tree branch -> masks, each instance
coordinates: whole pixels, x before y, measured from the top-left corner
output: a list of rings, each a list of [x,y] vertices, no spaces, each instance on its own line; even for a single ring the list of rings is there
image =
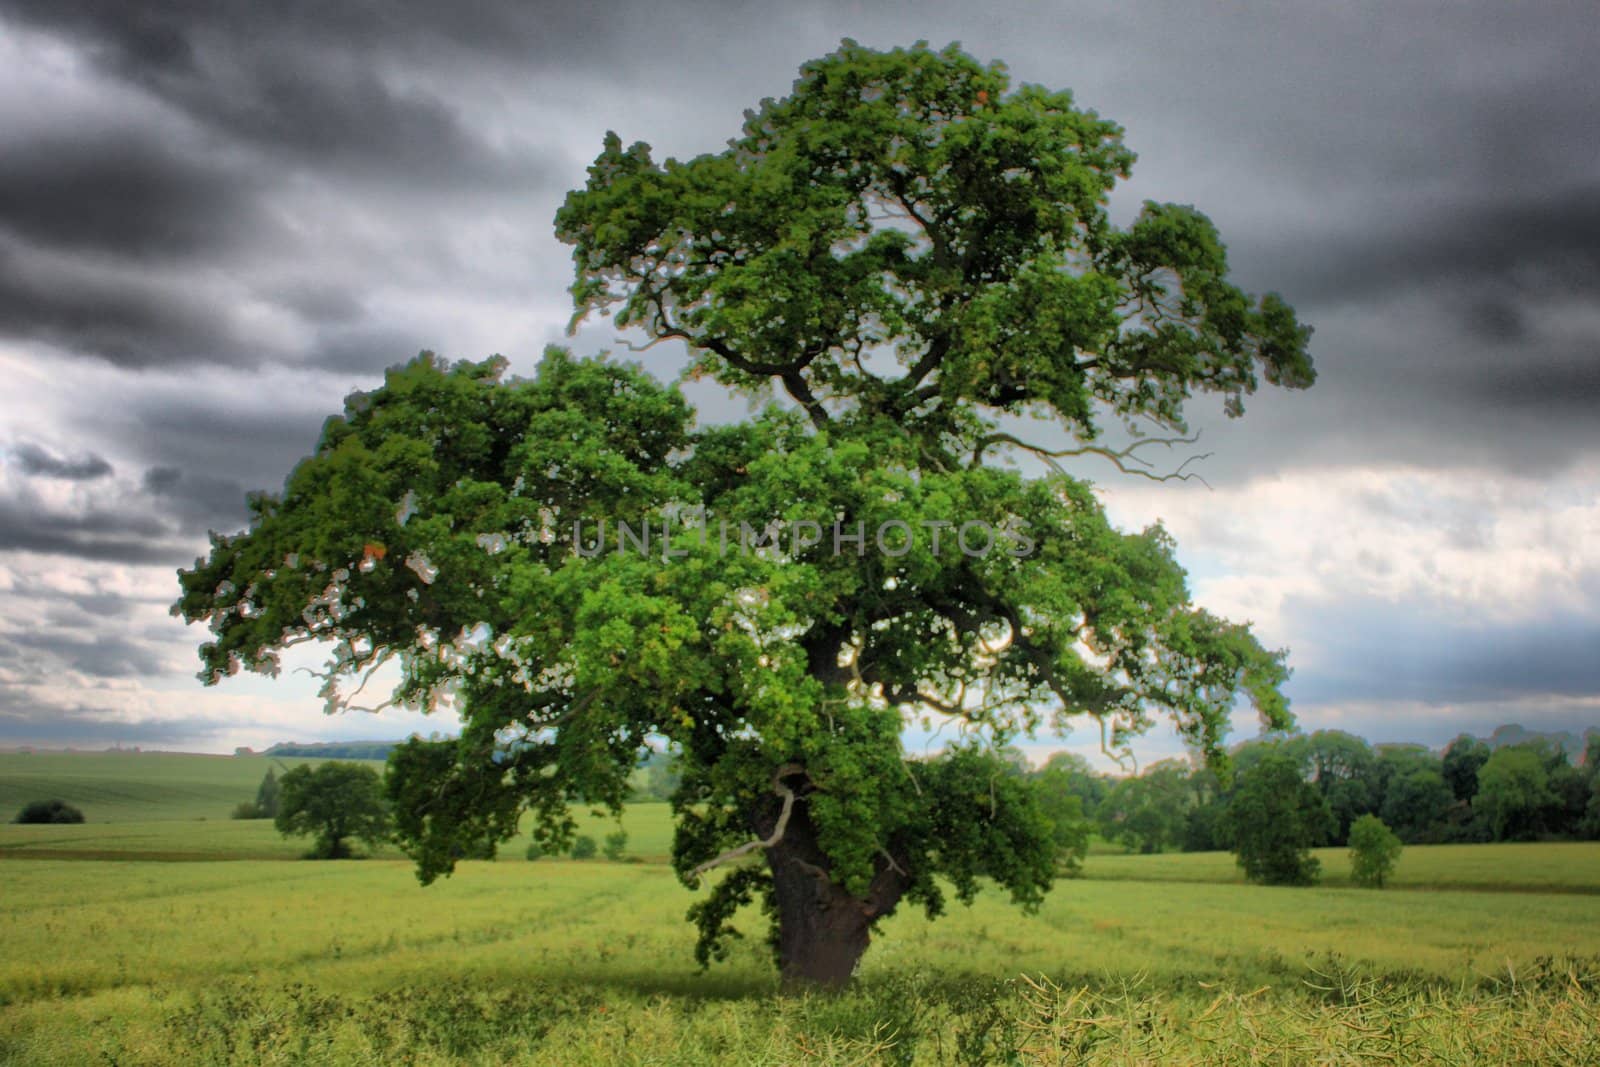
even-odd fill
[[[783,783],[782,779],[791,774],[804,773],[804,768],[792,763],[783,765],[773,774],[772,784],[773,792],[782,797],[782,808],[772,834],[766,839],[757,838],[724,852],[692,869],[689,873],[690,880],[696,880],[703,874],[717,867],[733,861],[758,849],[772,848],[782,840],[788,824],[796,798],[794,791]]]
[[[1138,449],[1153,444],[1160,444],[1169,448],[1182,444],[1195,444],[1199,439],[1199,432],[1190,437],[1141,439],[1122,449],[1113,449],[1095,445],[1084,445],[1069,449],[1051,450],[1029,443],[1003,431],[986,435],[976,443],[969,466],[975,468],[980,465],[985,452],[993,445],[1010,445],[1027,451],[1043,461],[1057,473],[1066,474],[1064,469],[1056,460],[1063,458],[1087,455],[1096,455],[1110,460],[1119,471],[1159,482],[1176,481],[1197,481],[1208,488],[1212,488],[1201,475],[1184,470],[1190,463],[1209,458],[1213,453],[1203,453],[1190,456],[1173,471],[1163,474],[1151,470],[1149,461],[1134,454]]]

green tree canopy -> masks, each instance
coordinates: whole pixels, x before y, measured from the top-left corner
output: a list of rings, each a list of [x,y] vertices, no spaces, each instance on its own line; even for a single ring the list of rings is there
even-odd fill
[[[279,781],[278,809],[274,824],[283,836],[314,836],[313,858],[336,859],[351,857],[350,839],[358,839],[373,847],[386,837],[389,824],[380,775],[371,767],[352,763],[329,761],[313,766],[305,763],[288,770]]]
[[[1328,802],[1337,823],[1332,840],[1337,844],[1346,843],[1353,822],[1362,815],[1376,811],[1380,801],[1377,759],[1366,740],[1343,731],[1323,730],[1312,734],[1304,740],[1305,758],[1309,767],[1310,777]]]
[[[1416,841],[1425,836],[1440,823],[1454,802],[1454,794],[1439,772],[1427,767],[1416,767],[1397,776],[1389,782],[1381,809],[1382,820],[1407,841]]]
[[[1545,829],[1549,815],[1559,807],[1560,799],[1551,787],[1548,762],[1537,749],[1516,744],[1495,750],[1478,773],[1478,792],[1474,802],[1476,808],[1489,823],[1496,840],[1531,839]]]
[[[1392,872],[1403,848],[1401,840],[1376,815],[1366,814],[1355,820],[1350,829],[1349,842],[1352,867],[1352,880],[1358,885],[1381,889]]]
[[[1287,727],[1283,654],[1265,651],[1247,630],[1194,606],[1164,530],[1115,531],[1088,485],[1057,470],[1032,478],[1004,465],[1007,456],[1063,457],[1013,434],[1014,415],[1036,415],[1133,470],[1128,454],[1092,444],[1104,418],[1183,432],[1182,402],[1196,391],[1221,394],[1235,413],[1260,379],[1295,388],[1312,382],[1306,330],[1277,296],[1250,297],[1232,284],[1216,229],[1194,208],[1150,203],[1128,228],[1111,223],[1105,197],[1133,161],[1115,124],[952,49],[874,52],[849,44],[804,68],[791,96],[762,103],[727,150],[680,163],[608,135],[586,183],[559,210],[556,233],[574,248],[576,309],[687,347],[691,369],[748,398],[784,397],[741,424],[698,429],[684,397],[637,368],[548,351],[533,379],[507,378],[504,360],[451,365],[430,356],[390,372],[382,388],[352,397],[278,495],[255,498],[248,532],[215,539],[209,557],[182,574],[181,614],[213,628],[201,654],[208,683],[242,668],[274,671],[278,649],[303,640],[330,643],[326,698],[344,707],[347,680],[394,661],[402,680],[387,702],[460,714],[460,738],[409,742],[390,755],[398,832],[425,882],[450,871],[460,842],[511,836],[524,809],[552,850],[571,838],[574,799],[618,807],[643,745],[664,738],[680,754],[673,864],[689,885],[724,867],[695,910],[702,961],[724,952],[738,906],[762,898],[786,978],[838,984],[849,977],[875,924],[906,899],[940,912],[948,887],[965,901],[989,878],[1026,906],[1039,902],[1058,864],[1033,781],[1009,773],[994,751],[1017,736],[1095,718],[1113,751],[1164,714],[1197,749],[1215,755],[1235,701],[1248,697],[1270,728]],[[954,721],[966,739],[932,760],[907,759],[899,738],[908,721]],[[721,537],[776,524],[784,536],[757,551],[727,550]]]
[[[1102,833],[1107,839],[1116,841],[1131,851],[1153,853],[1182,843],[1186,827],[1186,816],[1191,804],[1187,779],[1189,768],[1182,761],[1164,760],[1151,766],[1138,776],[1130,775],[1118,781],[1097,809],[1097,817]]]
[[[1227,813],[1228,830],[1239,864],[1250,881],[1273,885],[1307,885],[1318,881],[1321,865],[1309,850],[1326,842],[1336,827],[1334,817],[1319,789],[1302,778],[1298,759],[1288,751],[1274,745],[1274,750],[1263,753],[1247,768],[1241,770]]]
[[[280,787],[273,769],[269,767],[260,784],[255,802],[257,817],[266,818],[275,818],[278,812],[280,796]]]
[[[1491,754],[1491,750],[1486,743],[1470,735],[1463,734],[1452,741],[1444,751],[1442,771],[1444,778],[1458,800],[1470,802],[1478,792],[1477,774]]]

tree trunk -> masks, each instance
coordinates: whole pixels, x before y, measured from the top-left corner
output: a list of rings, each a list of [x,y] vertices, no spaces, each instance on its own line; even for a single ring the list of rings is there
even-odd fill
[[[779,967],[785,987],[838,989],[847,985],[869,944],[872,922],[892,912],[910,881],[886,856],[880,858],[866,897],[855,896],[831,878],[829,861],[819,847],[805,799],[797,800],[781,840],[766,851],[777,905]],[[768,837],[777,823],[775,815],[764,811],[758,821],[758,833]]]

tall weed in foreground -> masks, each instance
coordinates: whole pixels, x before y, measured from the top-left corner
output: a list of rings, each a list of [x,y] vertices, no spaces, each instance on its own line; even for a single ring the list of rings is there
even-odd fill
[[[1522,974],[1491,975],[1453,987],[1367,973],[1335,957],[1319,962],[1309,979],[1251,989],[1147,984],[1136,977],[1086,984],[1035,976],[960,979],[917,971],[878,975],[839,995],[695,997],[599,985],[535,982],[517,987],[403,987],[371,994],[332,994],[301,984],[272,986],[247,979],[146,1001],[142,1012],[120,1003],[111,1019],[93,1019],[70,1000],[30,1005],[30,1010],[54,1009],[58,1024],[23,1031],[0,1024],[0,1063],[163,1065],[395,1064],[428,1067],[449,1064],[884,1064],[1339,1063],[1600,1065],[1600,970],[1595,961],[1546,960]]]

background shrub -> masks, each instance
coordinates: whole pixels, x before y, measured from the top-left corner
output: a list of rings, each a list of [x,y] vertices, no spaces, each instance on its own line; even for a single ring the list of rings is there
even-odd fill
[[[14,820],[16,824],[50,824],[81,823],[85,822],[85,817],[79,809],[63,801],[58,799],[46,801],[35,801],[26,805]]]
[[[1352,825],[1349,838],[1353,882],[1362,886],[1381,889],[1394,868],[1402,848],[1402,842],[1381,819],[1374,815],[1368,814],[1360,817]]]

